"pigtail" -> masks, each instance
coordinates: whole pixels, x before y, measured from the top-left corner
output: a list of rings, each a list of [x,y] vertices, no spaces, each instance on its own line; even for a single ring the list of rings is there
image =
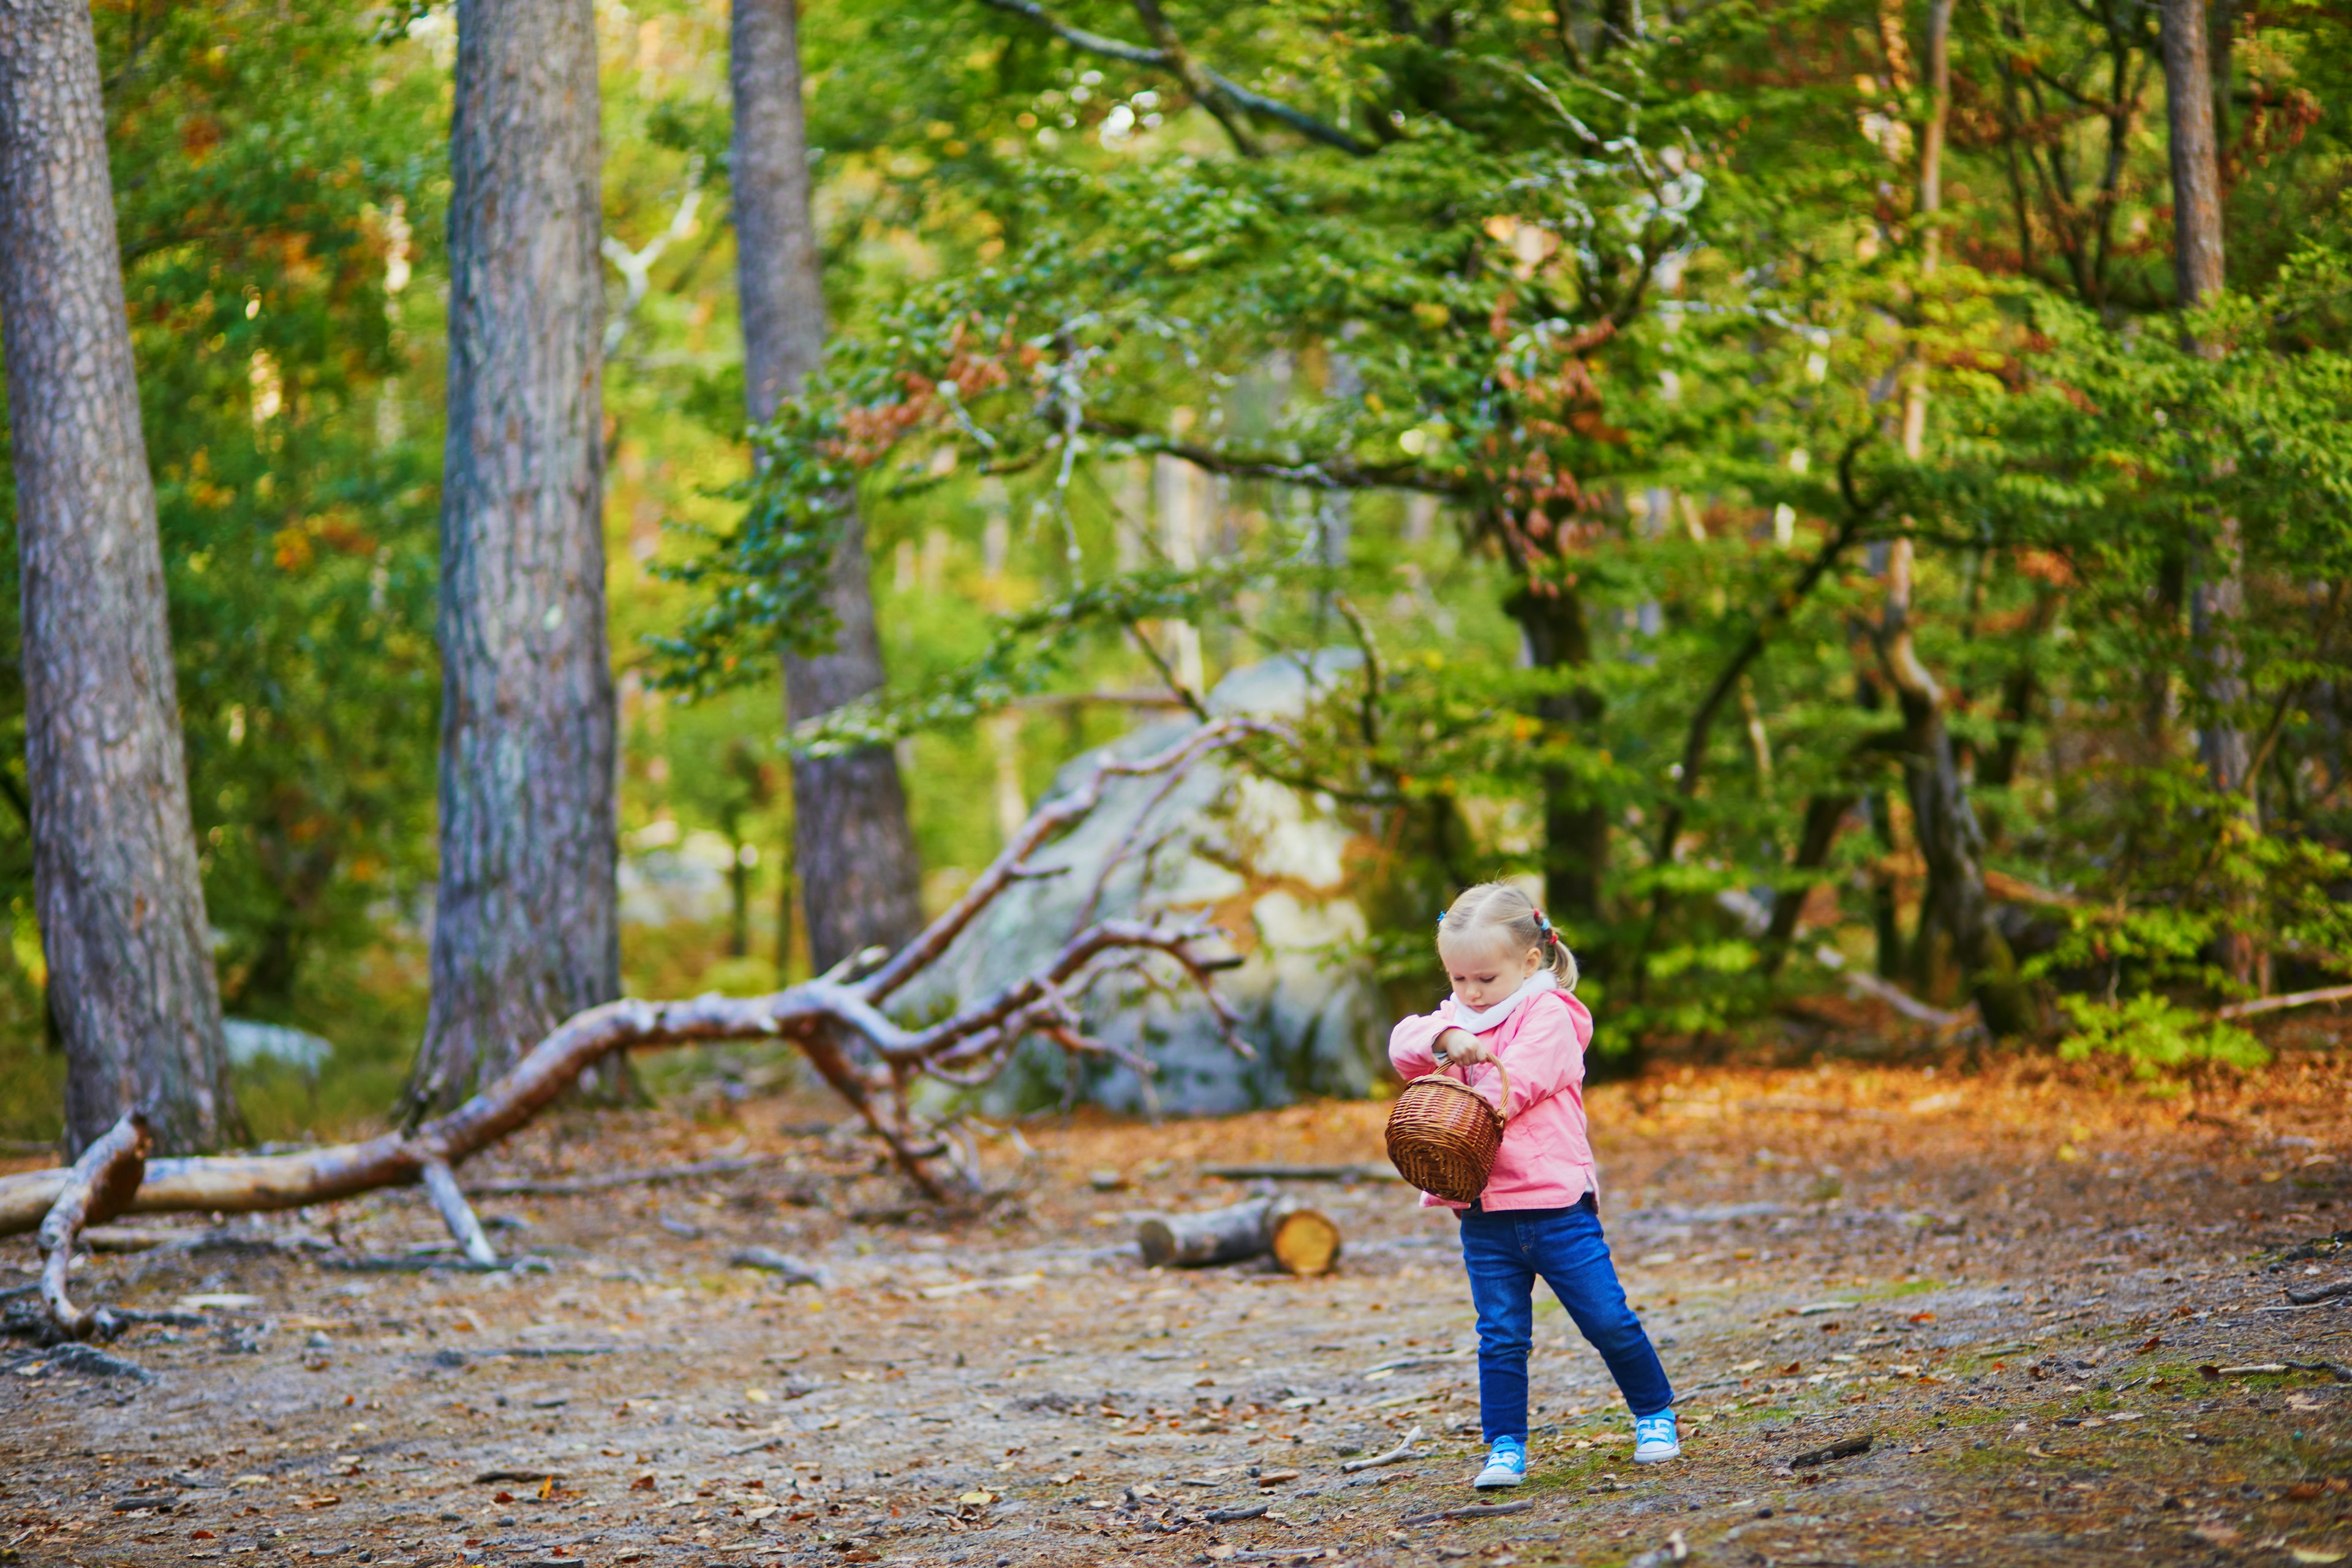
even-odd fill
[[[1573,953],[1541,910],[1535,910],[1534,916],[1540,931],[1541,942],[1550,969],[1562,989],[1573,993],[1580,977],[1579,966]]]

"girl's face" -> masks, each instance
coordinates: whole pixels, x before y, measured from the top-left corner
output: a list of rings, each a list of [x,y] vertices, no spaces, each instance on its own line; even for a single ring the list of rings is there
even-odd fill
[[[1454,997],[1474,1012],[1504,1001],[1543,965],[1541,952],[1533,946],[1516,953],[1507,936],[1498,931],[1469,935],[1457,942],[1440,940],[1440,953],[1449,973]]]

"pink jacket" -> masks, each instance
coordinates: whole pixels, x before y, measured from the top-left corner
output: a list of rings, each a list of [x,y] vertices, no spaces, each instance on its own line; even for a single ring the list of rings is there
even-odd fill
[[[1582,1097],[1583,1058],[1594,1027],[1589,1011],[1570,993],[1554,992],[1531,999],[1481,1038],[1488,1041],[1507,1070],[1510,1100],[1502,1108],[1508,1119],[1493,1171],[1481,1199],[1482,1208],[1495,1211],[1571,1206],[1599,1187]],[[1452,1024],[1444,1012],[1404,1018],[1391,1030],[1391,1062],[1407,1080],[1435,1071],[1433,1042]],[[1491,1067],[1452,1069],[1492,1102],[1500,1083]],[[1423,1206],[1465,1207],[1423,1194]]]

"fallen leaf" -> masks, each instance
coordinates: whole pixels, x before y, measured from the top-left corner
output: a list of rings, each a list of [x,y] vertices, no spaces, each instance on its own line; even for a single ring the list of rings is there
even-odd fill
[[[542,1481],[535,1495],[541,1500],[546,1500],[551,1498],[554,1492],[554,1478],[551,1476]]]
[[[2226,1547],[2235,1545],[2241,1539],[2241,1533],[2237,1529],[2223,1525],[2209,1525],[2196,1528],[2192,1533],[2214,1545]]]
[[[512,1493],[501,1490],[494,1494],[494,1501],[499,1503],[509,1503],[514,1500]]]
[[[764,1404],[770,1402],[771,1396],[765,1389],[753,1387],[745,1389],[745,1397],[748,1402],[758,1404]]]
[[[2163,1345],[2165,1342],[2160,1336],[2152,1336],[2137,1347],[2136,1353],[2147,1353]]]
[[[1800,1374],[1802,1370],[1802,1362],[1791,1362],[1780,1369],[1780,1375],[1789,1376]]]
[[[649,1491],[655,1490],[656,1487],[656,1479],[652,1474],[648,1473],[640,1476],[631,1482],[628,1489]]]
[[[2344,1562],[2347,1555],[2347,1552],[2299,1547],[2291,1547],[2288,1553],[2296,1563],[2310,1564],[2330,1564]]]
[[[1931,1323],[1937,1321],[1937,1314],[1931,1310],[1924,1310],[1910,1315],[1907,1321],[1911,1323],[1916,1325]]]
[[[1268,1470],[1255,1478],[1255,1484],[1261,1488],[1268,1488],[1298,1479],[1301,1472],[1295,1469]]]
[[[976,1506],[986,1506],[997,1500],[997,1495],[985,1489],[978,1489],[958,1495],[957,1503]]]

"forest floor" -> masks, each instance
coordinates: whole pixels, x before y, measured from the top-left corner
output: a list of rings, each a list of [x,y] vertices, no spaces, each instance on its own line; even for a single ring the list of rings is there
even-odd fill
[[[1136,1215],[1231,1203],[1249,1189],[1201,1173],[1214,1162],[1377,1162],[1383,1107],[1338,1102],[1158,1127],[1084,1116],[990,1145],[990,1179],[1019,1189],[982,1221],[914,1213],[856,1136],[810,1127],[835,1109],[814,1100],[758,1099],[703,1116],[574,1112],[516,1138],[469,1183],[725,1159],[764,1163],[667,1184],[478,1199],[526,1270],[465,1273],[427,1250],[446,1241],[415,1193],[219,1228],[191,1215],[174,1247],[92,1259],[77,1277],[82,1298],[201,1316],[132,1331],[109,1348],[153,1378],[90,1376],[49,1352],[0,1348],[0,1562],[35,1563],[789,1564],[1551,1563],[1872,1564],[2352,1563],[2352,1296],[2296,1309],[2284,1297],[2352,1277],[2352,1057],[2337,1052],[2160,1099],[2040,1060],[1992,1068],[1667,1067],[1591,1093],[1606,1222],[1622,1274],[1683,1395],[1685,1458],[1634,1467],[1627,1415],[1598,1360],[1544,1293],[1534,1374],[1538,1429],[1520,1512],[1460,1521],[1478,1449],[1471,1319],[1450,1225],[1394,1181],[1289,1185],[1346,1230],[1339,1269],[1301,1280],[1244,1266],[1182,1274],[1143,1270],[1131,1242]],[[831,1282],[791,1287],[730,1261],[751,1244],[823,1262]],[[1418,1426],[1423,1458],[1348,1474],[1345,1457],[1386,1450]],[[1792,1469],[1801,1453],[1867,1436],[1868,1451]],[[35,1253],[18,1240],[0,1258],[28,1275]]]

